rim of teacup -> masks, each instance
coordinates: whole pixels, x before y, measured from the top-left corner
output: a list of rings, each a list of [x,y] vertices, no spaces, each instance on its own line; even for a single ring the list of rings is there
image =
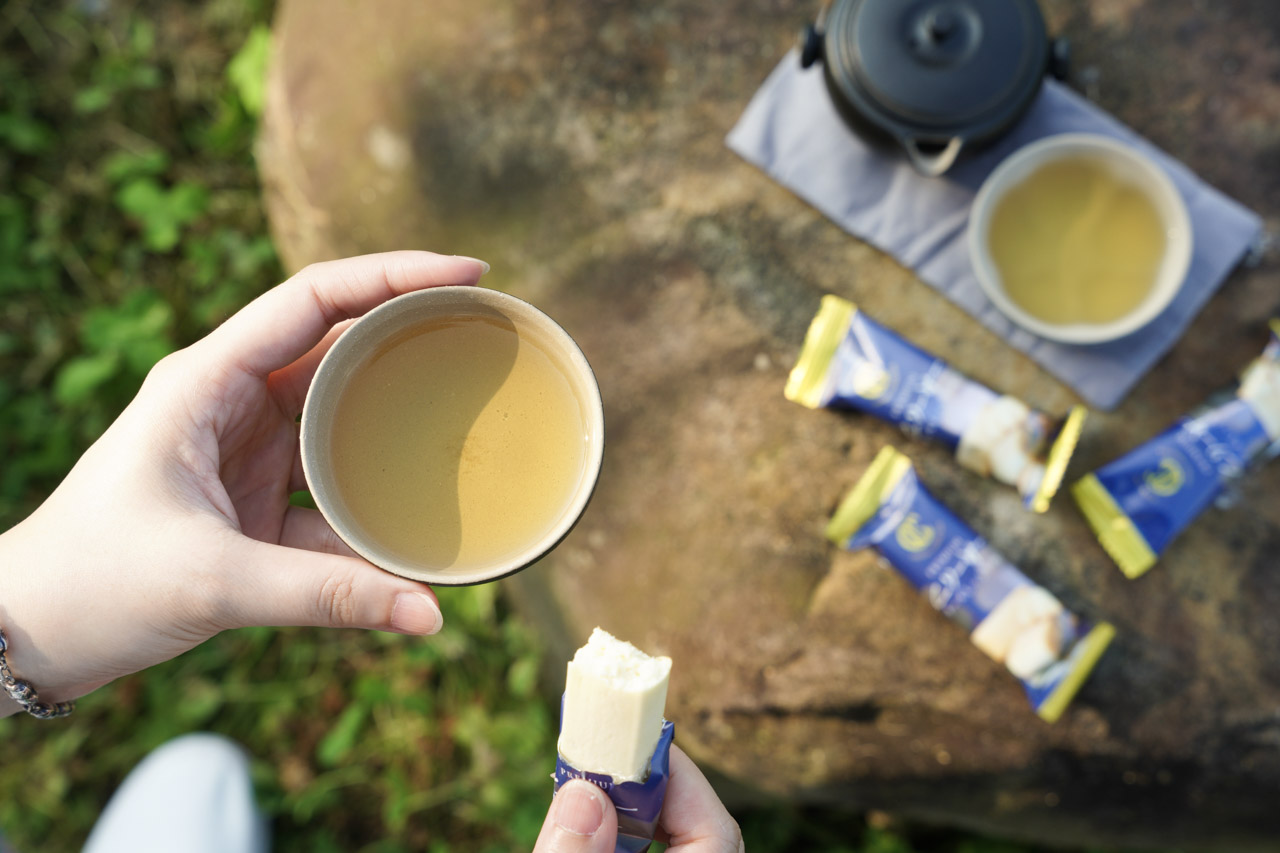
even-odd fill
[[[366,560],[396,575],[440,586],[462,586],[498,580],[524,569],[554,549],[572,530],[588,505],[597,484],[603,460],[604,434],[603,404],[595,374],[578,344],[556,321],[530,303],[502,291],[476,286],[439,286],[400,295],[369,311],[341,334],[321,360],[304,401],[300,432],[300,448],[303,471],[314,502],[339,538]],[[365,534],[338,495],[329,456],[332,418],[343,384],[390,335],[432,316],[495,312],[539,335],[565,363],[574,392],[585,413],[589,444],[579,485],[557,521],[543,535],[512,556],[473,568],[430,567],[408,563]]]
[[[1165,170],[1149,156],[1130,145],[1102,134],[1070,133],[1047,137],[1018,150],[999,164],[981,185],[971,208],[967,238],[969,254],[976,278],[985,295],[1003,314],[1020,327],[1047,339],[1072,344],[1096,344],[1117,340],[1146,326],[1164,311],[1180,291],[1191,263],[1193,234],[1185,202]],[[1114,168],[1122,180],[1143,190],[1155,205],[1165,227],[1166,247],[1157,276],[1146,298],[1128,314],[1108,323],[1052,324],[1031,315],[1014,303],[1004,291],[1001,279],[989,249],[988,237],[992,212],[1004,194],[1047,163],[1082,154],[1099,158]]]

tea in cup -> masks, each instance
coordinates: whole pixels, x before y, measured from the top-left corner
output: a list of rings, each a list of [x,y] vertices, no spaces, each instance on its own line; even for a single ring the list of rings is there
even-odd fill
[[[1193,237],[1183,198],[1160,167],[1136,149],[1103,135],[1062,133],[1021,148],[999,165],[984,182],[973,204],[968,235],[970,255],[980,286],[998,309],[1019,325],[1046,338],[1073,343],[1096,343],[1116,339],[1137,330],[1158,316],[1177,294],[1189,266]]]
[[[561,327],[532,305],[508,294],[479,287],[448,286],[426,289],[389,300],[353,324],[324,356],[309,391],[302,418],[302,461],[314,500],[339,537],[360,555],[395,574],[435,584],[456,585],[490,581],[526,567],[555,546],[571,529],[588,502],[600,470],[603,447],[603,410],[597,382],[581,350]]]

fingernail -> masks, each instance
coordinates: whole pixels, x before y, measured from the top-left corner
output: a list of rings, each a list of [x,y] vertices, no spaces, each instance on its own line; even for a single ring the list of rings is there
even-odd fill
[[[390,618],[392,630],[399,633],[413,635],[435,634],[442,628],[443,618],[438,606],[431,597],[421,593],[403,592],[396,596]]]
[[[465,260],[470,260],[483,266],[483,273],[488,273],[490,270],[490,264],[482,260],[467,256],[454,255],[456,257]]]
[[[590,783],[575,780],[562,787],[553,801],[555,823],[561,830],[579,836],[591,837],[598,831],[603,821],[603,807],[601,803],[599,790]]]

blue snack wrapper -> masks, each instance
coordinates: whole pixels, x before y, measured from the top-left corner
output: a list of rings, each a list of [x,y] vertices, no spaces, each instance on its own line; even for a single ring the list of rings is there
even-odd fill
[[[1104,548],[1128,578],[1136,578],[1147,572],[1177,535],[1223,494],[1224,490],[1246,470],[1271,454],[1280,431],[1280,327],[1275,324],[1263,354],[1246,370],[1244,383],[1226,401],[1205,407],[1073,485],[1073,496]]]
[[[656,747],[650,762],[647,777],[641,782],[617,782],[612,776],[583,771],[568,764],[558,754],[554,776],[554,790],[558,791],[570,779],[583,779],[601,788],[611,800],[617,812],[618,830],[615,853],[643,853],[649,849],[655,835],[662,808],[669,777],[669,754],[674,735],[674,724],[664,719]]]
[[[942,442],[953,450],[962,466],[1017,487],[1027,507],[1043,513],[1058,489],[1081,430],[1086,410],[1077,405],[1059,423],[1010,396],[1002,395],[973,380],[869,318],[852,303],[828,294],[809,328],[802,352],[788,379],[784,396],[810,408],[834,407],[859,410],[900,426],[908,434]]]
[[[1050,592],[1032,582],[923,487],[906,455],[886,446],[844,500],[825,531],[829,539],[850,550],[872,547],[931,602],[932,606],[968,630],[972,642],[1018,677],[1035,712],[1048,722],[1057,720],[1114,636],[1114,629],[1107,623],[1091,624],[1068,611]]]

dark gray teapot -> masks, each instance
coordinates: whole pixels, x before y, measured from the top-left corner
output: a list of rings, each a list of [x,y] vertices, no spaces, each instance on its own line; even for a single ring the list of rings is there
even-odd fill
[[[1047,72],[1065,78],[1067,57],[1065,41],[1050,42],[1043,17],[1035,0],[832,0],[802,36],[801,61],[805,68],[821,60],[827,88],[838,111],[854,131],[874,141],[890,141],[901,148],[919,172],[932,177],[948,171],[961,152],[991,140],[1012,126],[1030,106]]]

